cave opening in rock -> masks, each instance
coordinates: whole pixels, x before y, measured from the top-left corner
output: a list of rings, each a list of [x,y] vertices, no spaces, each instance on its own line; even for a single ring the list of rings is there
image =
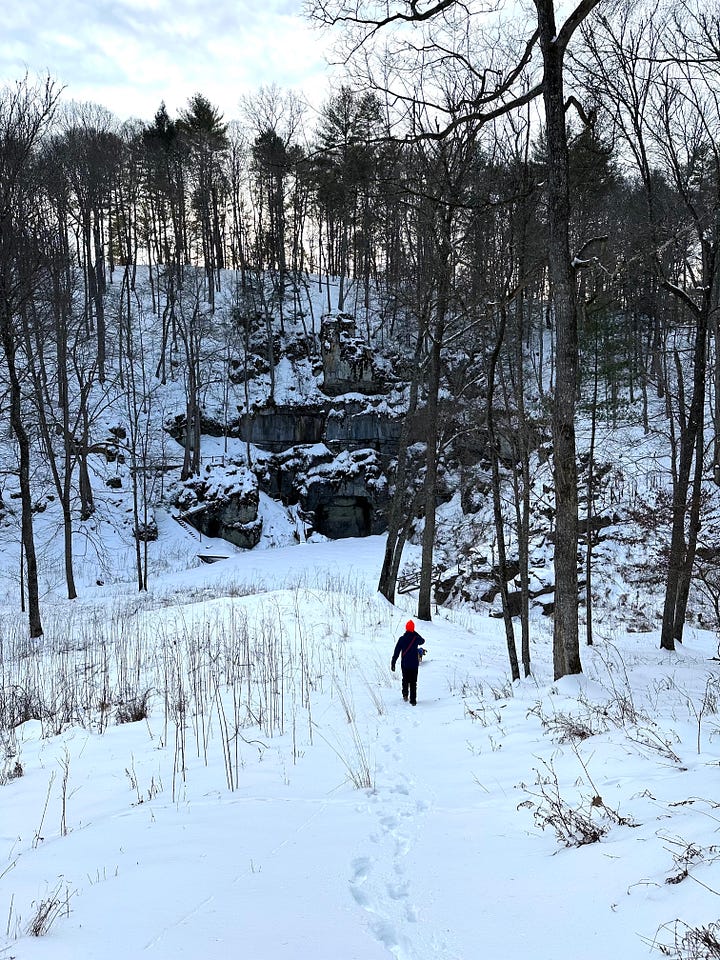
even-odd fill
[[[315,510],[315,521],[314,526],[316,531],[332,539],[340,539],[352,537],[364,537],[371,534],[372,528],[373,509],[368,498],[360,496],[337,496],[331,500],[319,504]]]

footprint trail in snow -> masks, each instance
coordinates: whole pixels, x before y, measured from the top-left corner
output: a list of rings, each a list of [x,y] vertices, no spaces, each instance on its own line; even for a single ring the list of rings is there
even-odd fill
[[[351,894],[357,904],[367,912],[369,928],[376,939],[398,960],[456,960],[443,941],[424,928],[421,908],[423,889],[422,878],[412,877],[408,868],[408,857],[421,836],[423,819],[431,809],[427,800],[421,797],[414,777],[408,773],[402,751],[406,728],[410,736],[419,736],[419,722],[415,721],[407,729],[405,722],[384,728],[380,733],[379,745],[387,760],[377,760],[375,789],[368,797],[368,808],[377,824],[368,837],[366,852],[352,860],[349,884]]]

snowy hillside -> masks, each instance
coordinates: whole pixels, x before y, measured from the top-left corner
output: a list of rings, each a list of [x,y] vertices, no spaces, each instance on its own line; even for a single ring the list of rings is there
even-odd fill
[[[595,646],[582,649],[584,676],[552,684],[552,622],[542,612],[552,574],[550,475],[541,448],[533,460],[532,586],[538,595],[531,622],[532,678],[511,684],[498,601],[482,599],[482,568],[495,551],[489,498],[478,484],[468,513],[452,465],[445,463],[438,517],[438,561],[454,579],[447,605],[418,627],[428,645],[415,709],[404,702],[389,662],[396,639],[416,607],[412,592],[391,607],[376,591],[385,538],[330,540],[308,532],[302,511],[267,495],[246,468],[248,451],[257,475],[270,470],[273,453],[242,441],[233,431],[201,437],[201,481],[178,482],[182,448],[166,431],[183,408],[183,368],[156,386],[146,411],[152,463],[162,467],[150,496],[156,538],[147,544],[148,592],[136,590],[131,450],[125,440],[90,456],[96,511],[74,525],[74,565],[79,597],[65,600],[60,507],[39,464],[33,477],[44,636],[30,642],[19,604],[19,514],[12,471],[5,476],[1,571],[5,585],[0,638],[0,957],[28,958],[213,957],[437,960],[594,959],[608,956],[714,957],[718,892],[716,791],[719,673],[715,633],[689,628],[685,645],[672,655],[658,651],[662,558],[667,533],[666,442],[661,414],[645,433],[629,408],[624,421],[598,423],[596,512],[604,524],[594,549]],[[250,552],[192,526],[193,510],[216,493],[256,497],[261,540]],[[223,352],[210,344],[203,408],[223,423],[229,409],[266,405],[269,383],[260,374],[248,385],[223,380]],[[363,451],[332,452],[318,443],[276,457],[277,477],[303,463],[305,485],[334,470],[362,475],[370,462]],[[274,402],[303,409],[318,402],[319,372],[302,358],[277,364]],[[121,437],[127,412],[121,393],[96,418],[96,438]],[[689,607],[694,624],[712,623],[711,597],[698,589]],[[417,534],[404,551],[404,570],[418,567]],[[714,543],[714,514],[709,504],[702,542]],[[579,421],[580,453],[588,446],[588,425]]]
[[[501,624],[478,615],[441,613],[432,624],[418,624],[429,654],[420,671],[417,708],[404,703],[388,660],[408,612],[382,602],[374,592],[382,537],[241,553],[224,561],[157,579],[146,599],[119,584],[75,605],[58,600],[46,638],[29,649],[21,631],[3,630],[2,705],[25,703],[30,717],[3,731],[4,769],[0,788],[2,956],[18,958],[253,958],[464,960],[472,958],[562,960],[649,956],[715,956],[700,946],[675,950],[685,936],[698,945],[717,915],[720,869],[717,860],[718,676],[714,635],[692,632],[679,653],[660,654],[656,635],[608,632],[584,655],[585,676],[551,683],[550,627],[540,619],[533,630],[534,679],[509,684]]]
[[[157,537],[149,549],[147,567],[149,579],[197,565],[197,554],[231,555],[239,551],[235,543],[203,532],[198,516],[212,498],[239,499],[249,493],[256,501],[259,548],[296,544],[312,532],[314,491],[355,480],[354,499],[365,502],[371,490],[388,496],[393,440],[381,457],[352,439],[353,424],[386,418],[384,426],[401,421],[407,405],[406,359],[401,361],[380,395],[325,395],[318,340],[325,299],[335,299],[337,283],[305,285],[300,314],[286,317],[286,331],[271,379],[256,342],[249,356],[262,368],[245,377],[240,371],[243,348],[235,322],[238,277],[226,270],[211,319],[207,304],[199,371],[203,374],[199,392],[205,431],[199,439],[199,477],[180,482],[187,396],[186,361],[177,345],[169,353],[166,377],[158,378],[162,349],[147,268],[139,267],[136,280],[137,311],[134,334],[142,349],[144,402],[133,412],[120,371],[122,356],[109,355],[117,369],[104,385],[94,383],[87,460],[94,500],[92,516],[81,518],[76,494],[72,501],[73,568],[80,592],[129,578],[136,553],[133,478],[142,474],[149,480],[140,495],[148,510],[148,525]],[[594,590],[603,617],[644,630],[656,628],[661,613],[663,569],[670,525],[668,424],[663,405],[656,402],[647,430],[640,423],[639,401],[622,400],[617,409],[598,414],[594,444],[596,480],[592,513],[602,525],[595,545]],[[455,447],[441,457],[436,562],[451,578],[447,591],[449,604],[470,601],[475,609],[499,615],[500,601],[494,581],[497,550],[485,450],[471,449],[469,466],[457,462],[466,455],[462,431]],[[554,502],[547,415],[542,397],[528,397],[540,438],[531,455],[530,589],[537,594],[533,612],[539,615],[552,598]],[[48,462],[38,442],[32,484],[41,594],[51,597],[64,594],[62,510]],[[2,446],[0,575],[7,585],[8,612],[19,604],[20,494],[14,445]],[[256,416],[255,434],[262,432],[261,415],[281,411],[278,420],[301,422],[324,403],[335,440],[302,444],[286,438],[273,453],[273,442],[242,440],[244,416]],[[720,527],[718,488],[706,484],[700,546],[713,550]],[[518,548],[509,469],[504,472],[507,545],[512,559]],[[706,590],[695,582],[688,617],[699,624],[713,622]],[[589,414],[583,409],[578,420],[578,454],[586,459],[590,441]],[[108,290],[108,315],[120,310],[121,286],[118,276]],[[369,530],[386,522],[387,502],[367,504],[375,519]],[[424,520],[416,516],[410,539],[419,543]],[[390,365],[377,346],[374,362],[384,369]],[[404,562],[411,574],[414,566],[410,551]],[[56,457],[60,459],[63,441],[57,437]],[[385,344],[386,353],[393,355],[398,345]],[[581,519],[587,508],[581,491]],[[173,518],[186,520],[181,532]]]
[[[242,440],[242,418],[249,410],[312,417],[321,404],[322,371],[302,351],[250,379],[230,378],[223,320],[232,306],[218,295],[218,322],[208,331],[201,403],[208,431],[200,439],[200,474],[181,482],[182,444],[172,436],[186,399],[182,362],[145,395],[142,463],[127,434],[132,413],[119,383],[108,385],[93,425],[93,514],[73,524],[73,564],[79,597],[66,600],[61,513],[45,464],[37,463],[33,483],[44,636],[30,642],[20,599],[19,509],[11,461],[4,479],[0,656],[0,957],[28,958],[214,957],[439,960],[507,959],[590,960],[607,956],[712,956],[719,884],[714,790],[720,684],[715,633],[691,628],[676,654],[658,651],[663,555],[667,537],[667,442],[662,411],[644,431],[632,406],[596,424],[594,510],[602,525],[594,549],[595,646],[582,648],[584,676],[552,684],[552,621],[542,613],[552,592],[552,481],[542,439],[532,457],[531,679],[511,683],[498,597],[486,592],[497,545],[482,463],[465,473],[450,456],[442,460],[436,552],[448,593],[433,622],[417,625],[427,642],[416,709],[404,703],[389,662],[396,639],[416,609],[412,591],[391,606],[375,592],[385,543],[382,535],[331,541],[310,528],[300,502],[280,502],[290,477],[307,500],[313,484],[366,494],[385,483],[372,450],[358,449],[347,422],[391,422],[405,401],[406,384],[398,378],[384,396],[323,396],[334,442],[296,444],[280,451]],[[257,512],[258,545],[250,551],[192,525],[214,499],[250,504]],[[148,592],[137,590],[133,478],[147,467],[154,484],[146,493],[154,539],[146,541]],[[689,609],[693,625],[713,624],[712,598],[699,583]],[[151,311],[138,311],[149,370],[159,363]],[[403,556],[406,577],[419,565],[420,517]],[[709,499],[700,543],[714,544],[715,515]],[[589,445],[589,424],[581,417],[577,429],[581,460]],[[285,348],[303,325],[289,321]]]

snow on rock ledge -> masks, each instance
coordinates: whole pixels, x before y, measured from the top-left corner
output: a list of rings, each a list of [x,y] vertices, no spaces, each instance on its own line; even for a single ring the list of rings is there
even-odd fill
[[[260,541],[262,530],[262,520],[258,518],[259,492],[257,479],[253,473],[241,464],[230,465],[207,465],[200,476],[191,478],[184,482],[176,499],[181,518],[191,524],[206,536],[222,538],[242,548],[252,548]]]

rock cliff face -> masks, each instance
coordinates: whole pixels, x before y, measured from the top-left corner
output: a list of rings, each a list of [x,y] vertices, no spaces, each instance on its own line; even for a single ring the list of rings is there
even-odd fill
[[[377,454],[369,450],[344,452],[327,464],[318,464],[305,475],[301,501],[306,511],[313,513],[315,530],[334,539],[363,536],[380,533],[386,529],[387,518],[388,485],[383,464]]]
[[[347,400],[340,406],[336,404],[328,412],[325,424],[323,440],[333,450],[370,448],[374,450],[383,458],[389,459],[396,454],[402,426],[402,418],[396,413],[392,415],[384,404],[376,405],[351,400]]]
[[[222,468],[227,477],[233,471],[246,477],[243,483],[224,485],[209,473],[186,483],[177,501],[181,517],[209,536],[221,537],[246,548],[258,543],[262,532],[258,516],[259,490],[289,507],[298,505],[310,529],[332,538],[355,537],[379,533],[386,529],[388,490],[387,474],[397,450],[403,419],[403,406],[389,402],[388,395],[396,382],[389,361],[375,355],[357,335],[354,319],[341,313],[322,318],[320,337],[322,369],[313,398],[307,402],[267,402],[227,425],[203,418],[202,433],[212,435],[223,434],[252,443],[255,453],[252,473],[240,463]],[[182,443],[186,430],[182,415],[169,426],[174,437]]]
[[[363,536],[380,533],[385,529],[388,497],[388,485],[385,473],[387,467],[373,450],[344,451],[335,458],[326,445],[319,444],[314,446],[300,447],[265,458],[256,465],[258,480],[262,491],[289,506],[297,504],[311,520],[312,530],[334,539]]]
[[[358,336],[354,318],[346,314],[325,315],[321,320],[320,338],[323,370],[323,392],[330,397],[354,392],[370,395],[376,395],[389,392],[391,372],[388,362],[377,356],[364,340]]]
[[[339,398],[335,401],[309,406],[271,406],[254,411],[248,426],[242,419],[232,429],[232,434],[250,442],[260,449],[275,453],[289,450],[299,445],[324,444],[336,454],[346,449],[372,449],[388,460],[396,453],[401,429],[400,415],[392,413],[385,404],[375,403],[370,399],[365,403],[354,398]]]
[[[250,442],[261,449],[276,452],[290,449],[297,445],[315,444],[322,441],[327,414],[321,407],[279,406],[274,405],[255,411],[251,417],[249,425],[243,420],[238,423],[235,431],[240,439]]]
[[[185,482],[176,500],[181,519],[191,524],[202,533],[209,537],[219,537],[243,548],[252,548],[259,542],[262,532],[262,522],[258,517],[259,489],[256,477],[243,465],[208,466],[200,477],[195,477]]]

